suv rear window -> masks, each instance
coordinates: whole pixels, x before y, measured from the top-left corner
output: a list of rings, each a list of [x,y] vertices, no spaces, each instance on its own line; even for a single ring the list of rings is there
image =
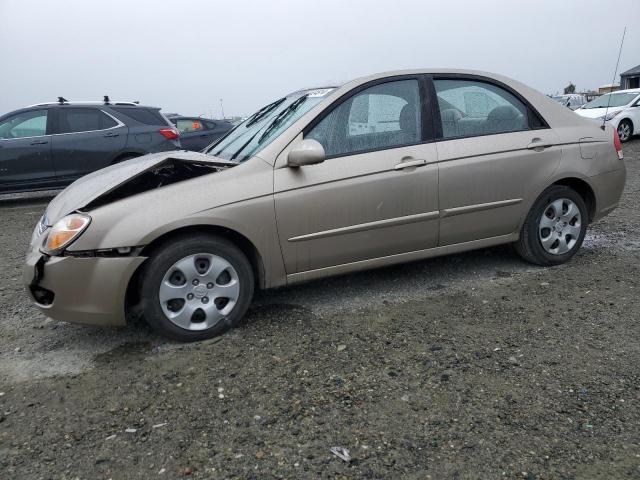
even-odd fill
[[[158,110],[140,107],[110,107],[115,111],[125,115],[139,122],[147,125],[162,126],[166,126],[167,122],[164,117],[160,114]]]

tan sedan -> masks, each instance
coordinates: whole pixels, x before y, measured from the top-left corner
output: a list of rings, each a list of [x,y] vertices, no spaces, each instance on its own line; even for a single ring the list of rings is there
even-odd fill
[[[567,262],[581,246],[588,225],[612,211],[617,206],[626,179],[620,144],[614,128],[579,116],[536,91],[514,80],[483,72],[414,70],[373,75],[336,87],[298,91],[265,106],[204,152],[172,152],[150,155],[118,164],[79,179],[51,202],[33,234],[24,269],[24,281],[37,306],[50,317],[63,321],[122,326],[129,312],[137,308],[154,328],[169,338],[187,341],[212,337],[237,323],[249,307],[255,288],[279,287],[307,280],[512,242],[523,259],[543,266]]]

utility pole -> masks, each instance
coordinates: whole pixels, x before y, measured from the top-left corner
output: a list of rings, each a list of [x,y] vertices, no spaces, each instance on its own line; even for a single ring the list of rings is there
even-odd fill
[[[225,119],[224,108],[223,104],[223,100],[224,99],[220,98],[221,111],[222,115],[222,119]]]

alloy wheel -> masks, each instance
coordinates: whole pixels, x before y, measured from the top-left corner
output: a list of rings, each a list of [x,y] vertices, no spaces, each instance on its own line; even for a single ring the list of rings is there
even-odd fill
[[[628,140],[630,138],[631,134],[631,127],[629,123],[625,121],[624,121],[619,124],[617,131],[618,131],[618,135],[621,141],[624,142]]]

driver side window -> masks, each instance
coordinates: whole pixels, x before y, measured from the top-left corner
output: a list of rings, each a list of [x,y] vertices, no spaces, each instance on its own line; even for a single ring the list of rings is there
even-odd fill
[[[327,157],[335,157],[420,143],[422,139],[422,124],[418,81],[412,79],[384,83],[372,86],[356,94],[337,106],[306,134],[305,138],[314,139],[323,145]]]
[[[36,110],[19,113],[3,121],[0,125],[0,139],[7,139],[42,136],[46,135],[47,129],[48,110]]]

